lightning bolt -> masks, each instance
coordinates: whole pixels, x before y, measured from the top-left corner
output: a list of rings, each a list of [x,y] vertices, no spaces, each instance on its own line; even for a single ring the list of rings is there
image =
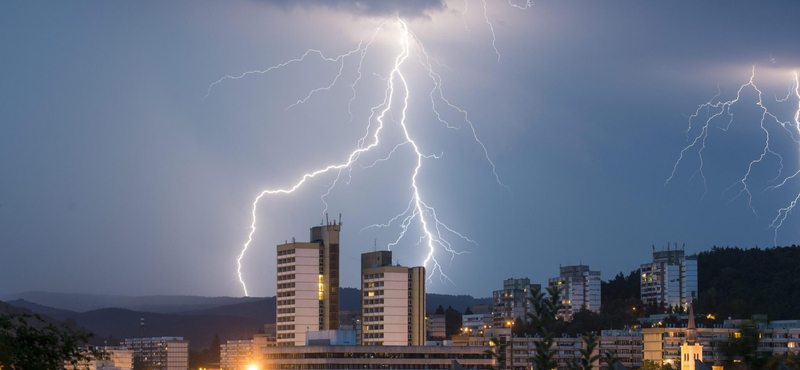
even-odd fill
[[[447,237],[453,235],[466,242],[477,245],[475,241],[442,222],[433,207],[426,201],[419,183],[420,172],[426,159],[439,159],[442,154],[437,155],[425,154],[415,139],[406,117],[411,91],[402,68],[411,54],[412,42],[418,52],[418,58],[434,85],[429,94],[432,108],[439,122],[452,129],[460,128],[449,124],[440,114],[436,102],[441,101],[449,108],[459,112],[470,129],[472,137],[482,148],[494,176],[501,189],[509,189],[500,180],[495,163],[490,159],[487,148],[478,137],[473,123],[468,116],[468,112],[447,100],[442,88],[442,78],[434,69],[438,67],[451,69],[428,54],[419,38],[413,33],[402,19],[397,18],[397,24],[401,32],[398,41],[400,52],[394,57],[394,65],[386,77],[376,76],[386,83],[383,101],[370,109],[365,134],[356,142],[356,147],[344,160],[304,174],[289,187],[263,190],[254,200],[251,207],[251,222],[247,239],[237,257],[237,275],[245,295],[249,295],[242,273],[242,261],[257,231],[257,213],[259,204],[266,196],[293,193],[307,182],[327,174],[335,174],[334,180],[326,185],[326,192],[320,197],[324,206],[323,215],[328,206],[325,199],[340,182],[349,183],[352,178],[352,167],[362,155],[380,146],[386,118],[399,110],[399,118],[396,122],[402,135],[403,140],[392,148],[387,155],[361,167],[367,169],[391,159],[397,151],[409,149],[415,158],[413,170],[409,179],[411,194],[407,208],[384,224],[367,225],[363,230],[375,227],[388,227],[399,221],[399,236],[386,247],[390,249],[399,244],[412,226],[417,224],[422,233],[417,245],[424,242],[427,251],[422,265],[431,267],[427,280],[438,274],[441,281],[453,282],[445,273],[436,257],[436,251],[440,249],[451,255],[451,263],[455,256],[468,252],[456,250]],[[262,74],[302,61],[311,54],[316,54],[323,60],[338,64],[338,71],[330,83],[314,89],[303,98],[290,105],[287,109],[303,104],[316,93],[332,88],[340,80],[346,59],[353,54],[359,57],[357,77],[349,87],[352,92],[348,105],[348,112],[352,120],[351,104],[356,98],[356,86],[362,78],[362,66],[368,50],[378,33],[382,31],[385,21],[375,31],[368,43],[359,42],[358,47],[335,57],[327,57],[317,49],[309,49],[300,57],[275,65],[263,70],[247,71],[239,75],[228,75],[212,83],[207,92],[207,98],[214,86],[227,80],[237,80],[253,74]],[[398,108],[393,107],[395,96],[402,97],[402,105]]]
[[[779,209],[776,216],[768,227],[774,228],[774,242],[777,246],[777,240],[778,232],[791,211],[792,211],[800,199],[800,192],[786,207],[784,207]],[[794,94],[798,99],[798,109],[794,117],[794,126],[798,133],[798,137],[800,138],[800,79],[796,71],[794,74]],[[780,184],[768,188],[772,190],[782,187],[788,181],[793,179],[800,175],[800,169],[798,171],[784,179]],[[788,99],[788,94],[787,98],[782,100],[777,101],[782,102]]]
[[[699,105],[695,111],[689,118],[689,123],[686,133],[687,139],[692,141],[682,149],[670,175],[665,182],[665,186],[674,178],[676,170],[689,150],[696,149],[699,160],[699,165],[692,178],[699,174],[703,180],[704,198],[708,191],[704,168],[703,152],[706,147],[706,141],[710,133],[711,123],[714,119],[723,115],[728,115],[728,120],[726,126],[716,126],[722,131],[728,131],[734,120],[734,116],[730,108],[740,102],[742,92],[748,87],[757,93],[757,100],[755,104],[762,110],[759,126],[764,134],[764,143],[761,153],[750,161],[746,170],[742,177],[722,192],[722,198],[729,190],[739,187],[739,192],[728,200],[728,204],[746,194],[748,201],[748,206],[755,216],[759,216],[753,205],[753,195],[748,181],[754,167],[763,161],[769,155],[777,157],[779,164],[778,174],[773,178],[771,183],[781,177],[784,166],[784,158],[770,147],[770,131],[766,124],[776,124],[785,130],[795,143],[800,143],[800,90],[797,73],[794,73],[794,79],[786,97],[782,99],[775,98],[777,102],[782,103],[789,99],[791,95],[797,96],[799,102],[798,110],[794,116],[793,121],[782,121],[765,106],[762,91],[754,82],[755,74],[755,66],[753,66],[749,81],[738,88],[735,99],[714,102],[721,93],[719,92],[707,102]],[[774,241],[776,246],[778,230],[800,199],[800,194],[786,206],[778,210],[777,215],[769,226],[775,229]],[[703,111],[707,112],[708,116],[703,123],[698,134],[691,140],[689,134],[693,127],[693,122]],[[787,177],[779,184],[767,187],[764,191],[780,188],[789,181],[800,175],[799,171]]]
[[[482,0],[483,4],[483,8],[484,12],[483,11],[485,21],[487,25],[488,25],[491,32],[492,38],[492,46],[497,56],[497,61],[499,65],[501,57],[501,56],[496,46],[496,37],[493,25],[490,21],[488,17],[487,5],[486,0]]]

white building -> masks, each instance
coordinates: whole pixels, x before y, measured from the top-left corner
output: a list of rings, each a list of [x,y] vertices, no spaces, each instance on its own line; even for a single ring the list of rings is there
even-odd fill
[[[576,265],[572,266],[564,266],[560,267],[560,276],[558,277],[549,279],[549,286],[560,288],[563,307],[558,316],[567,321],[571,320],[573,315],[583,308],[593,312],[599,313],[601,304],[601,275],[600,271],[590,271],[589,265]]]
[[[462,331],[478,334],[486,329],[492,328],[493,324],[493,316],[490,314],[472,314],[470,315],[462,315]]]
[[[653,262],[641,265],[641,300],[646,305],[653,303],[659,306],[667,306],[671,307],[680,306],[686,309],[693,299],[697,297],[698,288],[697,281],[697,256],[685,256],[683,250],[671,250],[653,251]]]
[[[361,345],[421,346],[425,344],[426,337],[425,312],[425,267],[407,267],[392,265],[392,251],[378,251],[362,254],[361,261],[362,313]]]
[[[69,364],[65,364],[65,369],[70,370],[133,370],[133,351],[122,347],[102,346],[88,348],[105,352],[109,357],[105,360],[97,360],[85,361],[75,365]]]
[[[255,365],[255,361],[260,359],[260,352],[255,348],[253,340],[228,340],[227,343],[220,345],[220,365],[223,370],[248,370],[250,366]]]
[[[305,345],[306,333],[311,331],[339,329],[339,241],[340,225],[335,223],[311,228],[311,242],[293,242],[277,246],[277,295],[276,340],[278,346]]]
[[[527,320],[527,313],[530,313],[532,309],[529,300],[532,296],[532,290],[542,287],[538,284],[531,284],[529,278],[521,278],[519,279],[508,279],[504,281],[502,290],[493,291],[493,304],[492,308],[493,324],[494,327],[500,327],[509,326],[509,323],[513,323],[518,317],[525,321]]]
[[[432,314],[425,318],[427,335],[427,340],[444,340],[446,336],[446,318],[444,314]]]
[[[155,370],[188,370],[188,342],[181,337],[155,337],[151,338],[141,338],[125,339],[120,346],[133,351],[133,360],[141,363],[144,368]]]

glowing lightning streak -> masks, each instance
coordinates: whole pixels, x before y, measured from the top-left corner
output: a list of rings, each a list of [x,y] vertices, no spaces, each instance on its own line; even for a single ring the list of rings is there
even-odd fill
[[[500,59],[501,57],[499,52],[495,44],[496,43],[496,39],[495,32],[493,26],[488,17],[486,0],[482,0],[483,4],[485,22],[489,26],[492,36],[492,46],[497,56],[497,60],[498,64],[500,63]]]
[[[391,105],[393,93],[392,85],[395,72],[393,71],[389,78],[389,88],[386,89],[384,101],[381,105],[385,107],[377,118],[379,124],[373,136],[374,142],[365,147],[361,146],[350,154],[346,163],[335,165],[330,165],[323,169],[306,174],[294,185],[288,189],[265,190],[260,193],[253,202],[252,215],[252,220],[247,242],[243,245],[243,249],[237,258],[237,274],[244,291],[245,296],[248,296],[247,288],[242,276],[241,267],[241,261],[249,246],[252,241],[253,234],[255,233],[257,220],[256,215],[258,202],[266,195],[281,194],[288,194],[293,192],[310,179],[333,170],[340,170],[351,166],[361,153],[368,151],[379,144],[379,134],[383,127],[383,118],[386,112],[391,109]],[[359,143],[364,142],[359,139]]]
[[[402,28],[402,38],[400,39],[401,53],[396,57],[394,66],[386,80],[388,81],[383,102],[371,110],[365,135],[358,140],[357,147],[343,163],[330,165],[326,167],[303,175],[299,181],[289,188],[284,189],[264,190],[257,196],[252,204],[252,220],[247,240],[237,258],[237,275],[247,297],[248,293],[242,274],[242,260],[251,242],[256,231],[258,205],[263,196],[278,194],[291,194],[307,181],[323,174],[336,171],[338,175],[321,198],[327,210],[326,197],[339,180],[344,169],[352,170],[352,166],[362,154],[379,145],[379,139],[387,112],[392,112],[392,104],[394,96],[396,80],[399,79],[405,92],[399,125],[402,129],[405,141],[396,145],[386,157],[378,159],[371,165],[363,167],[369,168],[380,162],[386,161],[401,147],[410,145],[418,158],[411,179],[412,198],[406,211],[396,216],[386,224],[366,227],[384,227],[405,216],[401,224],[402,231],[396,241],[389,244],[389,248],[397,244],[403,237],[413,221],[418,218],[423,234],[419,241],[427,240],[428,252],[423,265],[433,264],[428,280],[437,272],[443,280],[452,281],[444,273],[434,255],[437,245],[454,256],[467,252],[456,251],[443,235],[443,229],[470,243],[477,244],[472,240],[446,225],[438,219],[435,209],[424,202],[417,182],[423,159],[436,159],[442,155],[424,155],[412,137],[406,124],[406,112],[411,91],[400,68],[410,54],[409,30],[405,22],[398,18],[398,23]],[[249,74],[257,73],[261,74],[303,60],[309,53],[317,53],[325,60],[333,62],[341,61],[342,65],[332,83],[326,87],[314,89],[305,98],[290,106],[301,104],[311,97],[315,92],[331,88],[342,74],[344,58],[360,50],[361,54],[357,80],[349,86],[355,95],[355,86],[361,78],[361,67],[368,48],[381,28],[380,26],[368,44],[362,50],[360,42],[358,48],[335,58],[327,58],[320,52],[310,48],[301,58],[293,59],[262,71],[249,71],[237,76],[226,76],[212,84],[209,88],[207,96],[213,86],[227,79],[240,79]],[[441,97],[449,106],[463,114],[465,121],[469,123],[475,140],[481,145],[499,184],[504,185],[499,181],[494,164],[489,158],[487,149],[478,138],[473,125],[467,116],[467,112],[445,100],[441,90],[441,77],[432,70],[431,59],[444,68],[449,68],[430,57],[425,52],[428,70],[435,83]],[[373,116],[378,124],[372,135],[372,141],[368,146],[364,145],[372,130]],[[377,110],[381,113],[374,117]]]
[[[521,10],[525,10],[531,7],[532,5],[531,0],[526,0],[526,1],[525,5],[521,6],[513,3],[512,0],[509,0],[509,5],[513,7]]]
[[[780,228],[785,220],[800,200],[800,192],[791,202],[787,206],[779,209],[776,216],[773,220],[769,227],[774,228],[774,244],[777,245],[777,235]],[[798,98],[798,109],[794,117],[794,126],[797,130],[800,138],[800,80],[796,71],[794,77],[795,96]],[[784,185],[787,181],[800,175],[800,169],[797,172],[783,180],[780,184],[770,187],[772,189],[778,188]],[[784,101],[789,98],[787,98],[779,101]]]
[[[755,68],[754,66],[748,83],[741,85],[737,91],[736,98],[728,101],[714,103],[713,101],[720,93],[707,102],[698,106],[697,110],[689,118],[689,127],[686,132],[688,138],[688,133],[692,128],[692,120],[697,117],[702,109],[719,109],[713,114],[709,115],[697,136],[695,136],[692,142],[681,150],[680,155],[674,166],[671,174],[665,182],[666,186],[673,178],[678,166],[684,158],[685,152],[694,147],[700,142],[700,148],[698,152],[700,163],[695,175],[699,173],[703,179],[704,189],[704,197],[707,192],[706,178],[703,169],[703,150],[705,149],[711,121],[723,114],[727,114],[730,118],[725,127],[718,127],[723,131],[728,131],[733,121],[733,114],[729,109],[740,100],[742,91],[749,86],[759,95],[756,103],[762,110],[760,122],[760,128],[765,134],[764,148],[758,157],[750,161],[747,171],[741,179],[723,191],[723,195],[734,186],[741,185],[739,193],[728,201],[729,203],[746,193],[748,197],[748,205],[752,212],[757,215],[752,203],[753,196],[747,182],[755,165],[762,162],[768,153],[778,157],[780,164],[778,174],[772,181],[780,177],[783,169],[783,157],[770,148],[770,133],[764,124],[768,117],[772,119],[788,132],[794,142],[800,143],[789,128],[794,126],[800,138],[800,106],[795,115],[793,123],[780,121],[778,117],[769,111],[763,103],[763,93],[754,82]],[[777,245],[777,232],[790,211],[795,207],[800,197],[800,193],[787,207],[779,209],[777,215],[769,227],[775,228],[775,241]],[[794,174],[784,179],[780,184],[768,187],[764,190],[771,190],[781,187],[789,180],[800,175],[800,170]],[[795,96],[800,100],[800,86],[796,72],[793,84]],[[783,99],[776,99],[779,103],[787,100],[789,96]]]

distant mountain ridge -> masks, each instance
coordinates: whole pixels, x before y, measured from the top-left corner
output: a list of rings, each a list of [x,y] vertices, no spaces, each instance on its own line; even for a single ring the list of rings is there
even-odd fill
[[[78,312],[85,312],[98,309],[115,307],[138,311],[161,313],[175,313],[194,310],[199,310],[263,299],[258,297],[213,297],[170,295],[136,296],[70,293],[59,293],[37,291],[0,295],[0,301],[7,301],[23,300],[49,307]]]
[[[0,295],[0,301],[11,302],[19,302],[15,306],[30,308],[37,313],[36,305],[40,305],[41,313],[48,314],[44,308],[66,310],[78,313],[107,308],[121,308],[135,311],[168,314],[208,314],[248,317],[255,318],[260,316],[254,311],[258,307],[269,309],[268,302],[272,302],[272,311],[267,313],[274,319],[274,307],[275,297],[212,297],[169,295],[135,296],[59,293],[35,291],[12,294]],[[446,309],[449,305],[462,312],[468,307],[483,304],[491,304],[491,298],[477,298],[467,295],[452,295],[427,293],[427,311],[434,311],[440,304]],[[360,311],[360,289],[345,287],[340,290],[340,310]],[[232,311],[239,314],[231,315]]]
[[[222,341],[249,338],[264,328],[264,324],[275,323],[276,297],[209,297],[187,296],[148,296],[142,297],[36,292],[27,292],[0,297],[12,306],[49,316],[56,320],[72,322],[95,333],[100,339],[114,345],[119,340],[141,336],[140,319],[145,318],[144,336],[180,336],[189,340],[191,348],[206,348],[216,333]],[[440,294],[427,294],[427,308],[430,313],[440,305],[446,308],[450,306],[460,311],[479,304],[491,304],[491,298],[475,298],[466,295],[456,296]],[[340,293],[340,311],[360,311],[361,291],[355,288],[341,288]],[[106,307],[98,307],[104,304],[110,305]]]

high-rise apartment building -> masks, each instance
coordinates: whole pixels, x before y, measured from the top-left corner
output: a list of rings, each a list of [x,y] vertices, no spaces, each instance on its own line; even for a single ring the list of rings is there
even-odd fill
[[[392,251],[377,251],[361,255],[362,318],[361,345],[425,346],[426,335],[425,314],[426,305],[425,296],[425,267],[405,267],[392,264]]]
[[[134,362],[138,362],[143,368],[157,370],[188,370],[188,346],[189,342],[181,337],[154,337],[152,338],[141,338],[125,339],[120,346],[133,351]]]
[[[646,305],[653,303],[659,306],[667,306],[674,307],[679,305],[686,309],[693,299],[697,297],[698,288],[697,281],[697,256],[685,256],[684,250],[671,250],[653,251],[653,262],[641,265],[641,300]]]
[[[560,266],[560,276],[548,280],[550,287],[558,287],[561,292],[561,299],[563,307],[558,316],[569,322],[573,315],[583,308],[593,312],[599,313],[601,304],[601,275],[600,271],[591,271],[588,265],[575,265],[571,266]]]
[[[531,307],[528,298],[532,298],[532,290],[542,287],[538,284],[531,284],[529,278],[523,278],[515,279],[511,278],[504,281],[502,290],[493,291],[493,304],[492,308],[493,326],[497,328],[508,326],[520,317],[523,321],[527,320],[527,313],[531,312]]]
[[[335,330],[339,328],[339,245],[340,223],[335,222],[311,228],[310,233],[310,242],[293,242],[277,246],[277,274],[276,341],[278,346],[304,345],[306,341],[305,332],[323,330]]]

